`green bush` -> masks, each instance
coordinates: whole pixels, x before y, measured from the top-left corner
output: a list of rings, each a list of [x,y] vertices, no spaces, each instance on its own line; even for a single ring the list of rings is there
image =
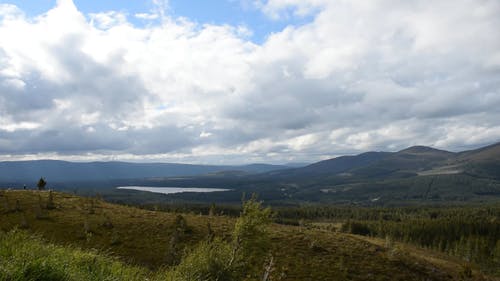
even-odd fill
[[[168,276],[167,280],[174,281],[197,281],[202,280],[206,281],[210,280],[227,281],[234,281],[239,280],[237,272],[231,264],[231,258],[233,249],[230,243],[215,238],[212,242],[208,241],[202,242],[182,260],[182,261]]]

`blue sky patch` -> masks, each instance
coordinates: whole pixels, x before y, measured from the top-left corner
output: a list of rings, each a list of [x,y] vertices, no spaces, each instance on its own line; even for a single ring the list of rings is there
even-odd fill
[[[288,17],[278,20],[269,18],[256,8],[236,0],[216,0],[212,1],[198,0],[172,0],[168,2],[167,14],[175,18],[180,17],[184,17],[199,24],[209,24],[239,26],[244,26],[253,32],[248,38],[256,43],[263,43],[270,34],[281,31],[288,25],[302,25],[312,21],[313,16],[301,17]],[[120,0],[97,1],[95,0],[73,0],[78,9],[85,14],[112,11],[118,11],[126,13],[129,21],[135,25],[140,26],[148,22],[134,17],[135,14],[142,13],[148,13],[156,8],[152,1]],[[35,1],[15,0],[11,0],[7,2],[16,5],[29,16],[35,16],[44,13],[56,5],[56,0],[39,0]]]

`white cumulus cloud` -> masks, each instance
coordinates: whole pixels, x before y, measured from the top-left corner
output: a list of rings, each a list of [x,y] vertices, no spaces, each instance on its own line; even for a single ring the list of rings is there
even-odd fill
[[[0,154],[2,158],[123,159],[149,159],[169,161],[233,163],[264,161],[311,161],[328,156],[372,150],[396,150],[416,143],[454,150],[475,147],[500,140],[500,32],[500,2],[493,0],[428,1],[378,0],[371,1],[319,0],[280,0],[254,1],[255,5],[274,21],[290,17],[311,17],[311,21],[301,25],[292,25],[272,34],[260,45],[248,39],[253,27],[195,23],[186,18],[174,18],[168,15],[168,1],[155,1],[155,9],[147,14],[137,14],[132,17],[154,21],[144,26],[135,26],[125,14],[117,11],[89,14],[81,13],[71,0],[60,0],[54,8],[36,17],[29,17],[14,5],[0,3]]]

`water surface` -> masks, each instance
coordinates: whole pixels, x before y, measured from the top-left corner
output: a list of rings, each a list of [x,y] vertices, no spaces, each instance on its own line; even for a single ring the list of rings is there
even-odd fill
[[[158,187],[136,186],[120,186],[122,187],[117,187],[117,189],[122,189],[135,190],[151,192],[155,193],[170,194],[188,192],[200,192],[198,193],[215,192],[227,191],[230,189],[212,188],[200,188],[188,187],[190,188],[182,187]]]

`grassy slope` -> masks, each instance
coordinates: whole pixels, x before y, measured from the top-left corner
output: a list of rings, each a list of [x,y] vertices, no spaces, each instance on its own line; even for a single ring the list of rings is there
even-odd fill
[[[35,236],[30,235],[26,232],[17,230],[6,233],[0,232],[0,280],[5,281],[44,281],[93,280],[97,281],[108,280],[146,280],[153,277],[153,273],[141,267],[127,265],[111,257],[97,253],[94,251],[86,251],[71,247],[63,247],[48,243]]]
[[[119,205],[115,205],[96,200],[92,206],[89,199],[74,196],[62,193],[54,193],[55,210],[43,210],[42,219],[35,218],[39,204],[39,194],[43,205],[47,202],[48,192],[20,191],[0,191],[0,229],[6,231],[23,225],[30,231],[38,233],[48,240],[60,244],[70,244],[85,248],[93,248],[109,253],[129,263],[146,266],[155,269],[163,265],[176,214],[148,211]],[[457,261],[422,250],[420,256],[411,255],[406,251],[395,251],[384,246],[355,236],[315,229],[277,225],[273,225],[271,229],[272,245],[276,263],[273,280],[331,280],[459,280],[461,265]],[[213,217],[185,214],[190,230],[182,242],[188,246],[206,238],[208,221],[217,236],[228,237],[234,224],[234,219],[220,216]],[[6,207],[16,209],[18,199],[21,211],[7,211]],[[482,277],[476,272],[475,276],[479,281]],[[106,222],[110,222],[113,226],[106,226]],[[430,256],[425,259],[421,256]],[[90,231],[86,233],[85,228]]]

